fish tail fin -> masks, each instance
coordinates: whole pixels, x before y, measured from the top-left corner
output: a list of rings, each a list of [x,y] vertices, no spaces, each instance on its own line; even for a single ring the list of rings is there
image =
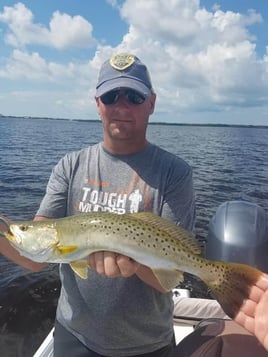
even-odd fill
[[[247,265],[237,263],[221,262],[217,262],[220,268],[217,272],[217,276],[215,279],[215,273],[213,279],[209,279],[208,275],[204,280],[211,290],[213,294],[220,304],[227,315],[233,318],[235,317],[242,305],[245,299],[249,297],[251,289],[256,283],[262,274],[262,272],[255,268]]]

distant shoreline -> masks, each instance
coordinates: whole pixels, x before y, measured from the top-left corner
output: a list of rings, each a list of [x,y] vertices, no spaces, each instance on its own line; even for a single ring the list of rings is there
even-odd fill
[[[201,127],[234,127],[253,128],[257,128],[268,129],[268,125],[257,125],[235,124],[231,124],[209,123],[179,123],[163,122],[159,122],[153,121],[148,123],[150,124],[148,125],[175,126],[187,126],[192,127],[196,126]],[[59,120],[64,121],[93,122],[97,122],[101,123],[99,119],[79,119],[57,118],[42,117],[20,116],[7,116],[0,114],[0,120],[3,119],[21,119],[42,120]]]

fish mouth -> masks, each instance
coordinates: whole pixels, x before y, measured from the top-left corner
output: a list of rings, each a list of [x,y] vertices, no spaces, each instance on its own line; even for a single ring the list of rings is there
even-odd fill
[[[1,223],[5,226],[4,231],[2,228],[0,232],[1,233],[5,236],[7,234],[11,234],[12,236],[12,233],[10,229],[10,222],[4,217],[0,215],[0,225]]]
[[[4,236],[12,243],[16,246],[21,244],[22,239],[21,238],[20,234],[17,231],[16,225],[11,224],[6,232],[4,232]]]
[[[10,229],[2,234],[4,234],[4,235],[9,241],[14,242],[15,242],[15,237],[11,231]]]
[[[17,250],[20,245],[16,236],[13,232],[11,225],[8,230],[5,232],[4,233],[5,238],[9,241],[10,245]]]
[[[4,224],[5,227],[4,230],[1,230],[0,234],[1,233],[9,240],[14,242],[15,241],[15,237],[12,231],[12,229],[10,223],[5,217],[1,216],[0,217],[0,223]]]
[[[8,229],[5,233],[4,231],[4,235],[10,242],[16,244],[14,245],[18,244],[18,238],[16,234],[14,227],[15,228],[12,224],[8,227]],[[20,243],[20,238],[19,241]]]

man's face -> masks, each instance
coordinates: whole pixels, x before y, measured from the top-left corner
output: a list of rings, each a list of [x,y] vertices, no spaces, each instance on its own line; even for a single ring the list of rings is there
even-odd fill
[[[145,138],[147,126],[150,114],[152,114],[154,110],[156,96],[153,94],[148,97],[141,103],[137,103],[139,98],[136,98],[134,93],[126,89],[120,89],[120,91],[116,91],[116,93],[108,93],[109,104],[104,104],[105,101],[100,98],[96,98],[97,108],[103,123],[104,133],[104,141],[107,137],[111,140],[120,140],[133,141]]]

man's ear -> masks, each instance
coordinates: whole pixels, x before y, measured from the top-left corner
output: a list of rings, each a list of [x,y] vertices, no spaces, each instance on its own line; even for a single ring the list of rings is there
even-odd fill
[[[152,93],[151,97],[150,95],[150,114],[153,114],[155,107],[156,98],[156,94],[155,93]]]
[[[99,98],[95,96],[95,100],[97,109],[98,115],[100,115],[100,109],[99,111],[100,103],[100,99]]]

